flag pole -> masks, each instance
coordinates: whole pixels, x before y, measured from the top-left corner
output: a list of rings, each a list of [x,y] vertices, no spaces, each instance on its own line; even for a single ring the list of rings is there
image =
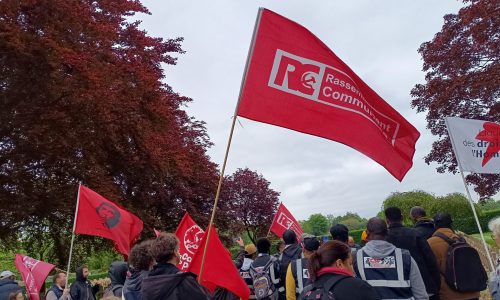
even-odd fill
[[[457,155],[455,143],[453,138],[449,131],[449,127],[447,118],[445,118],[445,122],[451,142],[453,151],[455,155],[461,176],[465,187],[468,198],[469,203],[471,207],[476,223],[479,230],[483,246],[486,252],[487,257],[492,271],[496,270],[495,269],[493,261],[487,245],[484,236],[474,205],[472,199],[467,182],[466,182],[460,160]]]
[[[236,122],[238,109],[239,105],[242,95],[248,71],[250,61],[254,48],[255,40],[257,33],[263,8],[259,8],[255,23],[251,42],[249,47],[246,64],[242,78],[238,100],[233,117],[232,123],[229,136],[225,154],[222,166],[217,189],[212,212],[211,217],[208,228],[208,232],[205,241],[205,245],[202,257],[202,263],[201,261],[200,271],[198,275],[198,282],[201,283],[204,266],[206,255],[208,242],[210,238],[212,225],[213,225],[216,211],[221,189],[228,157],[233,135]]]
[[[272,222],[270,226],[267,234],[266,237],[267,238],[269,237],[271,230],[272,227],[276,219],[278,211],[282,204],[282,201],[280,201],[280,203],[278,207],[278,209],[275,214],[273,218]]]
[[[66,283],[65,288],[68,288],[69,273],[70,271],[71,263],[73,248],[74,241],[75,235],[75,231],[78,213],[79,204],[80,196],[81,183],[79,183],[78,188],[77,198],[77,202],[75,212],[74,222],[72,232],[72,236],[71,240],[69,257],[67,270],[66,275]]]

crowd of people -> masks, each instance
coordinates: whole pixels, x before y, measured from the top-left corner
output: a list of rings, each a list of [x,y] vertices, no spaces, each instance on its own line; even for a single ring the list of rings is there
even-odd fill
[[[463,238],[454,231],[452,217],[446,213],[439,213],[430,219],[422,207],[411,208],[410,216],[414,223],[414,228],[403,227],[401,210],[395,206],[385,209],[385,220],[377,217],[371,218],[362,237],[362,245],[355,244],[346,225],[337,224],[330,228],[331,240],[325,241],[307,233],[298,238],[293,230],[286,230],[277,246],[277,254],[271,255],[271,242],[267,237],[259,238],[255,244],[244,245],[242,239],[238,241],[240,248],[234,263],[251,292],[250,299],[283,300],[310,299],[431,299],[452,300],[479,299],[480,292],[486,288],[488,278],[476,251],[465,242]],[[128,262],[113,262],[109,269],[110,285],[105,289],[102,298],[108,300],[123,299],[127,300],[206,299],[240,299],[229,291],[219,287],[212,293],[199,284],[195,274],[180,271],[177,266],[180,261],[178,237],[171,233],[161,233],[157,238],[139,243],[132,248]],[[66,274],[61,272],[53,275],[53,285],[45,294],[46,300],[96,300],[99,287],[88,280],[89,270],[85,265],[76,269],[76,281],[66,288]],[[23,300],[24,296],[11,271],[5,271],[0,274],[0,300]],[[500,300],[500,266],[489,278],[489,288],[493,299]],[[500,216],[488,224],[496,242],[500,247]]]

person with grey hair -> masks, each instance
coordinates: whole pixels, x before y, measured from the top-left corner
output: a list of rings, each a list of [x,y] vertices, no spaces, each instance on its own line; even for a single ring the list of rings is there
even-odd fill
[[[497,258],[497,266],[496,270],[492,273],[489,286],[492,297],[493,300],[500,300],[500,258]],[[489,222],[488,227],[492,233],[492,237],[496,243],[497,246],[500,247],[500,217],[496,217]]]
[[[414,228],[417,235],[427,240],[433,235],[435,231],[435,227],[433,219],[427,217],[425,209],[419,206],[413,206],[410,211],[410,218],[414,224]]]
[[[11,271],[7,270],[0,273],[0,300],[6,300],[8,299],[10,294],[12,293],[16,293],[16,294],[21,291],[21,289],[17,282],[15,280],[15,276]]]

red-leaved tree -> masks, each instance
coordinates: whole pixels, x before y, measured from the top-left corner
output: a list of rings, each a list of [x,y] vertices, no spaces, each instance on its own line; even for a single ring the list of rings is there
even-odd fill
[[[259,237],[264,237],[267,233],[277,209],[280,193],[270,188],[270,182],[265,179],[263,175],[246,168],[236,170],[232,175],[226,176],[223,184],[220,202],[221,211],[218,220],[218,224],[222,223],[224,227],[229,228],[234,232],[245,231],[254,244]]]
[[[419,50],[424,62],[423,69],[426,73],[426,83],[416,85],[410,93],[413,97],[412,105],[419,112],[427,112],[427,126],[433,135],[439,136],[438,140],[433,143],[431,152],[424,158],[427,163],[435,162],[439,164],[437,171],[441,173],[446,171],[457,173],[457,164],[452,149],[444,121],[444,117],[452,116],[498,122],[500,118],[500,6],[498,0],[465,0],[466,6],[457,13],[444,16],[444,24],[440,32],[435,35],[432,41],[424,43],[420,46]],[[467,181],[475,186],[475,190],[483,199],[494,195],[500,191],[500,174],[471,174],[466,177]]]
[[[190,99],[177,94],[165,82],[165,74],[160,64],[176,64],[172,54],[181,53],[180,38],[166,40],[149,36],[133,18],[136,13],[149,13],[139,0],[69,1],[65,0],[1,0],[0,6],[0,237],[3,246],[9,243],[16,245],[17,233],[35,231],[42,234],[53,246],[52,257],[46,258],[61,265],[66,264],[71,225],[76,203],[77,184],[81,182],[108,198],[121,204],[144,220],[146,231],[154,227],[170,230],[174,229],[186,209],[201,222],[207,222],[217,180],[216,166],[206,154],[206,149],[211,145],[203,123],[188,116],[182,108]]]

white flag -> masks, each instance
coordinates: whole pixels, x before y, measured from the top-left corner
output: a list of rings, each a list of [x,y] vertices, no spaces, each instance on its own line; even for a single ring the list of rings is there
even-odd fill
[[[498,123],[479,120],[465,119],[454,117],[447,117],[446,122],[456,157],[462,167],[463,171],[468,171],[478,173],[500,174],[500,124]]]

